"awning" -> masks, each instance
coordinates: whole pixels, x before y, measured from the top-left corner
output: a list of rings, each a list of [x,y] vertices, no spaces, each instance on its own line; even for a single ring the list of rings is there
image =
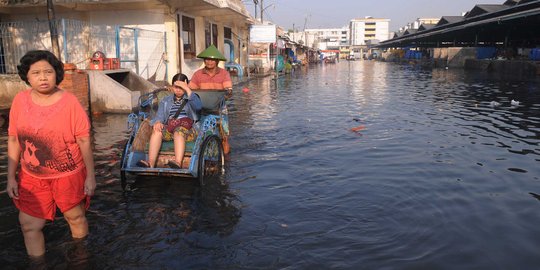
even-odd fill
[[[224,22],[234,24],[240,22],[246,24],[251,17],[245,7],[241,0],[144,0],[127,0],[105,1],[84,1],[62,0],[55,0],[54,4],[56,12],[60,13],[78,11],[84,12],[108,10],[137,10],[160,9],[168,9],[172,12],[177,11],[184,12],[196,16],[201,16],[208,17],[217,22]],[[30,14],[46,12],[46,1],[40,0],[36,3],[30,0],[26,1],[22,0],[15,3],[0,3],[0,13],[11,14]]]
[[[208,17],[218,22],[226,22],[230,23],[237,22],[248,22],[245,20],[251,17],[240,0],[164,0],[164,3],[179,11],[196,16]]]

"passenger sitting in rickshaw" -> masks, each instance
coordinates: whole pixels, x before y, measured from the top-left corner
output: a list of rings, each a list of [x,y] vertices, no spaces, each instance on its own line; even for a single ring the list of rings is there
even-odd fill
[[[169,168],[181,169],[185,150],[185,144],[196,139],[197,133],[193,126],[193,122],[198,120],[198,116],[202,107],[202,103],[198,95],[192,92],[188,85],[189,81],[186,75],[180,73],[173,76],[172,83],[172,91],[175,95],[170,95],[162,99],[159,105],[156,116],[149,122],[153,129],[150,139],[148,153],[148,160],[140,160],[137,165],[143,167],[154,167],[161,147],[162,141],[174,141],[174,148],[175,158],[168,161]]]

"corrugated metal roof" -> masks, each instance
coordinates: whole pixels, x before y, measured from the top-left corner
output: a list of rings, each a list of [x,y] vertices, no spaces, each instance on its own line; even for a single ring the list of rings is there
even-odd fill
[[[418,30],[416,29],[408,29],[402,34],[404,35],[408,35],[416,33]]]
[[[502,4],[505,4],[503,5],[512,6],[517,4],[521,1],[519,0],[508,0]]]
[[[436,24],[421,24],[419,28],[418,27],[418,31],[421,31],[430,29],[436,26]]]
[[[440,26],[442,25],[455,23],[464,20],[464,17],[462,16],[443,16],[437,24],[436,26]]]
[[[522,0],[516,5],[503,8],[491,8],[492,11],[465,18],[460,16],[443,16],[440,21],[436,26],[429,29],[424,29],[413,34],[397,37],[383,42],[377,47],[404,47],[408,46],[425,47],[452,46],[479,46],[479,44],[488,44],[503,43],[510,46],[524,46],[529,47],[540,46],[540,33],[537,29],[540,24],[540,0]],[[485,5],[478,5],[474,7],[481,6],[485,12]]]
[[[476,5],[470,12],[469,11],[465,17],[465,18],[469,18],[477,16],[502,10],[503,9],[509,8],[509,6],[505,5],[490,5],[484,4],[482,5]]]

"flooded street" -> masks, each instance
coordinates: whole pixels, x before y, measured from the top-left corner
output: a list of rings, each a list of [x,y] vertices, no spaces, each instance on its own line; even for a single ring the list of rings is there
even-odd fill
[[[72,242],[67,224],[61,217],[46,226],[47,266],[52,269],[340,269],[535,269],[540,263],[538,244],[540,237],[540,81],[456,70],[424,70],[413,66],[367,61],[341,62],[335,64],[319,65],[274,79],[270,77],[256,79],[236,88],[230,107],[231,153],[227,156],[225,183],[217,192],[205,193],[190,179],[139,178],[134,191],[123,193],[120,186],[119,160],[127,137],[127,115],[103,115],[92,118],[98,188],[88,214],[91,233],[84,246]],[[5,125],[0,131],[0,265],[9,269],[25,268],[28,264],[16,209],[5,192],[7,167],[7,129]]]

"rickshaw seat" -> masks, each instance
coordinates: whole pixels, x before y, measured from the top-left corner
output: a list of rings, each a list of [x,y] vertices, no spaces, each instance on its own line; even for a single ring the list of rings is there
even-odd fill
[[[160,150],[160,152],[174,152],[174,142],[172,141],[163,141]],[[191,153],[193,150],[195,145],[195,141],[189,141],[191,142],[186,142],[185,153]]]

